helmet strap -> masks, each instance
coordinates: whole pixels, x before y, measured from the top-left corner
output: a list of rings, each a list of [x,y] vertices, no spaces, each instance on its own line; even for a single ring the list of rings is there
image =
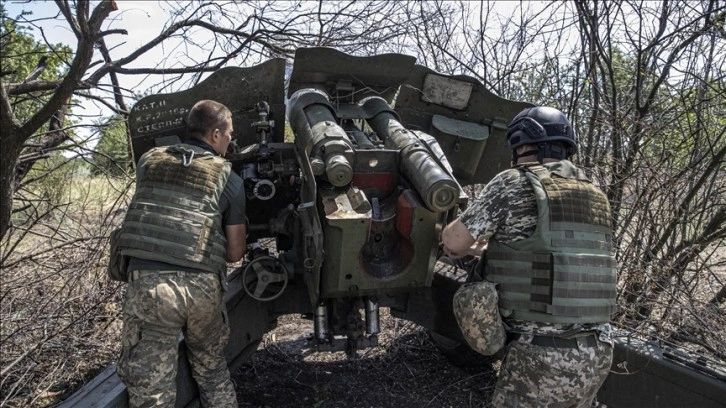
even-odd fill
[[[545,158],[550,158],[560,160],[568,159],[568,148],[558,143],[552,143],[544,142],[536,144],[538,150],[528,150],[522,154],[518,154],[516,149],[512,150],[512,164],[516,165],[519,158],[537,155],[537,161],[541,164],[543,163]]]
[[[541,143],[537,144],[538,149],[537,152],[537,161],[541,164],[543,164],[546,152],[548,151],[549,144],[547,143]]]
[[[568,158],[568,151],[567,147],[560,143],[546,143],[543,150],[544,157],[551,158],[559,160],[563,160]]]
[[[518,159],[523,157],[527,157],[536,155],[539,156],[539,151],[541,150],[529,150],[523,153],[524,154],[519,154],[517,153],[517,149],[513,149],[512,152],[512,165],[518,164],[517,163]]]

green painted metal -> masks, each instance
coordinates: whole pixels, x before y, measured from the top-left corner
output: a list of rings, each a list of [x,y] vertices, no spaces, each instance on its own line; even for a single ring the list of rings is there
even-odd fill
[[[285,95],[286,61],[277,58],[250,68],[229,67],[218,70],[199,84],[181,92],[148,96],[137,103],[129,117],[134,157],[138,157],[152,147],[175,143],[184,138],[184,116],[199,99],[215,99],[233,111],[236,142],[239,148],[226,154],[236,172],[243,177],[247,194],[248,248],[245,264],[230,275],[226,298],[232,332],[226,356],[232,370],[251,356],[265,333],[274,328],[276,317],[298,312],[313,319],[314,344],[320,351],[346,350],[351,356],[360,348],[377,345],[379,308],[389,308],[394,315],[414,322],[447,339],[449,344],[464,343],[452,312],[452,296],[462,281],[436,272],[439,230],[466,205],[468,199],[461,186],[484,183],[509,166],[510,156],[504,134],[511,117],[530,104],[499,98],[473,77],[443,75],[417,64],[414,57],[398,54],[358,57],[323,47],[297,50]],[[60,407],[126,407],[125,391],[112,365]],[[181,344],[177,407],[194,406],[197,392]],[[286,113],[296,137],[292,142],[282,140]],[[666,384],[653,373],[636,380],[641,385],[654,381]],[[284,283],[264,281],[280,271],[285,274]],[[629,406],[609,394],[601,394],[616,406]],[[700,382],[698,372],[690,371],[685,376]],[[623,385],[607,379],[617,389]],[[635,397],[625,402],[646,401]]]

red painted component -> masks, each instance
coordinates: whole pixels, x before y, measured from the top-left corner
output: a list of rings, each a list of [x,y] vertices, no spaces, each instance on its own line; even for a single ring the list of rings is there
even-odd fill
[[[410,190],[405,190],[398,198],[397,202],[396,217],[396,228],[403,237],[410,239],[411,237],[413,225],[415,209],[421,205]]]
[[[373,189],[381,192],[383,196],[390,194],[397,186],[397,175],[394,173],[353,173],[352,184],[360,189],[365,191],[371,189]]]

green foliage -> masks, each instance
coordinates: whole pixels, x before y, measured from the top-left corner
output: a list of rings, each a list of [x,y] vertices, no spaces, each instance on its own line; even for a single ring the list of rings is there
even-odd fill
[[[41,127],[27,140],[21,141],[23,150],[19,157],[3,158],[14,162],[19,175],[14,191],[11,191],[15,209],[26,209],[13,215],[15,224],[20,225],[17,219],[29,216],[29,221],[33,223],[33,218],[63,206],[67,199],[69,187],[82,162],[68,158],[53,140],[58,140],[57,135],[51,135],[47,133],[48,128]],[[29,25],[18,24],[27,14],[9,17],[1,2],[0,5],[0,55],[3,86],[12,86],[27,83],[58,83],[68,71],[69,62],[73,55],[71,48],[62,44],[49,44],[43,36],[37,35]],[[10,94],[8,100],[13,114],[20,123],[25,123],[55,94],[51,86],[49,90]],[[62,126],[66,127],[71,124],[67,115]],[[66,128],[66,135],[73,136],[73,130]],[[29,167],[27,174],[23,171]],[[68,108],[66,115],[71,112]]]
[[[285,121],[284,140],[285,142],[290,143],[294,142],[295,138],[294,133],[292,130],[290,123],[287,121]]]
[[[115,177],[123,177],[131,168],[131,161],[129,155],[129,147],[125,120],[120,116],[114,116],[99,126],[101,136],[94,152],[94,155],[91,161],[91,174],[95,176],[102,174],[106,174]]]
[[[715,81],[708,83],[673,91],[665,99],[675,106],[671,113],[663,120],[662,129],[662,138],[651,140],[645,153],[651,157],[668,157],[668,164],[673,170],[680,171],[697,167],[701,164],[705,155],[711,155],[722,147],[726,141],[723,137],[719,136],[726,125],[726,118],[723,114],[723,101],[719,93],[723,89],[726,83],[722,81]]]
[[[21,201],[33,200],[37,203],[46,202],[47,205],[54,206],[63,205],[67,200],[68,193],[74,181],[75,176],[80,172],[83,164],[81,161],[66,157],[60,151],[54,151],[45,159],[36,161],[32,166],[22,184],[23,188],[15,198]]]
[[[6,12],[0,4],[0,11],[2,19],[0,26],[0,58],[2,62],[3,83],[22,83],[37,68],[41,59],[45,59],[45,68],[35,81],[52,81],[61,79],[67,70],[68,60],[73,54],[71,49],[67,45],[59,44],[49,45],[34,39],[31,30],[17,25],[13,19],[7,18]],[[43,95],[26,95],[9,98],[16,116],[21,123],[31,117],[42,103],[50,97],[51,93]]]

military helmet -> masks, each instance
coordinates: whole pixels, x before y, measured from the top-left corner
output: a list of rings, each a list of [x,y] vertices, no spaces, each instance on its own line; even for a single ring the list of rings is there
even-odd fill
[[[539,145],[541,151],[545,145],[553,142],[562,142],[566,147],[566,154],[568,157],[576,152],[576,135],[572,126],[564,113],[557,109],[549,107],[533,107],[524,110],[515,116],[508,128],[506,135],[509,147],[514,151],[517,147],[527,144]]]
[[[506,333],[498,306],[498,295],[494,283],[486,281],[464,284],[455,293],[453,299],[453,307],[454,315],[464,338],[472,349],[484,355],[493,355],[506,345]]]

